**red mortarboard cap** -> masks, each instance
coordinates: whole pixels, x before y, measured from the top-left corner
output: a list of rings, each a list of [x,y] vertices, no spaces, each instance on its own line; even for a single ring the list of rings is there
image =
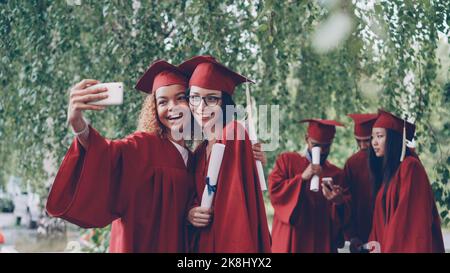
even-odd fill
[[[344,125],[338,122],[333,120],[313,119],[305,119],[300,121],[301,123],[305,122],[309,122],[309,125],[307,130],[308,134],[309,137],[313,138],[313,139],[322,143],[329,143],[333,140],[336,130],[335,131],[335,126],[340,126],[344,127]]]
[[[232,95],[236,86],[244,82],[249,82],[254,83],[253,81],[235,72],[216,61],[214,57],[205,55],[206,56],[196,56],[180,64],[179,67],[185,74],[190,76],[189,87],[196,86],[207,89],[222,91]]]
[[[380,128],[391,129],[401,134],[403,134],[403,128],[405,125],[406,129],[406,137],[410,142],[413,139],[415,131],[415,125],[404,120],[386,111],[380,109],[378,112],[378,117],[376,121],[373,126],[374,127]]]
[[[354,126],[354,136],[362,138],[366,138],[371,136],[372,128],[378,116],[378,114],[357,114],[355,113],[346,115],[353,119],[355,125]]]
[[[177,67],[165,61],[161,60],[158,60],[153,63],[150,66],[147,70],[141,77],[136,84],[135,88],[139,90],[150,94],[155,91],[160,87],[178,84],[187,87],[188,85],[188,79],[186,75]]]

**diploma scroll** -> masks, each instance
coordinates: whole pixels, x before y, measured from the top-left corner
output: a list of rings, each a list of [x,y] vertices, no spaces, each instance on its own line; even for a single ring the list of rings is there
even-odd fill
[[[205,188],[203,194],[201,203],[201,207],[207,208],[211,208],[215,192],[216,192],[217,183],[218,175],[220,170],[225,148],[225,144],[215,143],[212,148],[208,168]]]
[[[312,164],[316,165],[320,164],[320,147],[313,147],[312,150]],[[314,192],[318,192],[319,190],[319,176],[315,175],[314,175],[311,180],[310,186],[310,190]]]
[[[257,143],[258,141],[255,128],[253,121],[253,117],[251,107],[252,107],[249,86],[247,83],[246,94],[247,105],[248,119],[248,131],[250,140],[252,144],[253,145]],[[260,160],[256,160],[256,163],[257,171],[259,179],[260,187],[262,191],[266,191],[267,187],[263,168],[262,163]]]

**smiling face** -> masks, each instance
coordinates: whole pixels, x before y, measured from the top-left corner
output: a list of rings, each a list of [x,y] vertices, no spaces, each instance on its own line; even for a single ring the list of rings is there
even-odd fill
[[[155,93],[156,108],[158,117],[163,126],[167,128],[170,132],[180,131],[190,120],[189,112],[189,108],[185,93],[185,87],[181,85],[172,85],[168,86],[164,86],[157,89]]]
[[[193,115],[197,123],[201,125],[203,129],[210,128],[216,123],[221,116],[220,114],[222,110],[221,109],[222,91],[207,89],[195,86],[192,86],[190,90],[189,103],[190,108]]]
[[[378,128],[374,127],[372,130],[372,139],[371,143],[374,150],[376,156],[378,157],[382,157],[385,155],[386,137],[387,133],[385,128]]]

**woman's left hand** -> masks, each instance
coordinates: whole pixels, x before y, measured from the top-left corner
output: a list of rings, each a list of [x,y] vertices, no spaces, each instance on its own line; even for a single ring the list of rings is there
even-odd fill
[[[188,214],[188,221],[194,226],[199,228],[208,226],[212,220],[212,209],[204,208],[198,206],[191,209],[190,210]]]
[[[255,160],[257,160],[261,161],[264,166],[267,164],[267,159],[265,154],[266,153],[262,151],[261,147],[261,143],[257,143],[253,145],[252,146],[253,152]]]

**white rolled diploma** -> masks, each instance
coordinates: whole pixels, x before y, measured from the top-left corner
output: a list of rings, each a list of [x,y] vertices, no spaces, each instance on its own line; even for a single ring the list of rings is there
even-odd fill
[[[207,177],[211,186],[216,186],[219,173],[225,149],[225,145],[220,143],[213,144],[208,167]],[[211,208],[215,192],[208,192],[208,185],[206,185],[202,196],[201,207],[206,208]]]
[[[247,84],[246,87],[246,98],[247,104],[248,120],[248,132],[252,145],[254,145],[258,140],[256,133],[255,127],[253,122],[252,105],[251,101],[252,102],[250,93],[249,84]],[[256,164],[260,187],[262,191],[266,191],[267,189],[262,162],[258,160],[255,160]],[[245,123],[244,126],[245,128]]]
[[[259,179],[260,187],[262,191],[266,191],[267,189],[262,163],[260,160],[255,160]],[[253,145],[257,143],[258,142],[255,130],[253,123],[252,123],[250,119],[248,123],[249,128],[248,133],[249,131],[249,137],[252,144]]]
[[[320,164],[320,151],[321,151],[320,147],[313,147],[312,150],[312,164],[316,165]],[[319,190],[319,176],[315,175],[314,175],[311,180],[310,185],[310,190],[314,192],[318,192]]]
[[[267,189],[267,187],[265,179],[264,172],[262,164],[262,162],[258,160],[256,160],[256,165],[259,179],[260,185],[262,191],[266,191]]]

